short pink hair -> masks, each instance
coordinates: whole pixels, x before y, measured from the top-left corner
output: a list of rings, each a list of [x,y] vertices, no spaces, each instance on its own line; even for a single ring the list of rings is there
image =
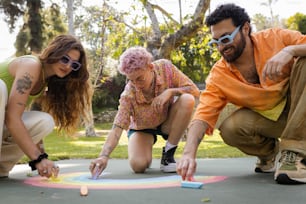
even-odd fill
[[[146,69],[148,65],[152,62],[153,57],[145,48],[137,46],[138,47],[132,47],[123,52],[124,53],[120,56],[118,70],[120,73],[124,75],[129,74],[139,69]]]

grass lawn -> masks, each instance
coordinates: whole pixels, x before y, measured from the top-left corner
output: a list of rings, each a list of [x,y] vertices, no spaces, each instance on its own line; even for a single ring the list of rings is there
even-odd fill
[[[85,158],[87,159],[96,158],[100,152],[102,146],[105,142],[108,130],[111,128],[112,124],[96,124],[95,128],[97,132],[98,137],[85,137],[83,132],[81,132],[85,130],[80,130],[80,132],[74,137],[59,136],[55,131],[48,136],[44,139],[44,143],[46,151],[49,155],[49,159],[56,161],[56,160]],[[213,136],[205,136],[205,138],[200,145],[198,149],[197,158],[216,158],[239,157],[245,157],[246,155],[238,150],[227,145],[223,142],[220,136],[216,130]],[[125,132],[121,137],[118,145],[112,153],[110,158],[127,158],[127,147],[128,141]],[[162,147],[165,145],[165,141],[159,136],[157,141],[153,147],[153,158],[161,158]],[[183,140],[179,144],[175,157],[179,158],[181,156],[185,143]],[[24,156],[20,161],[20,163],[25,163],[29,161],[27,157]]]

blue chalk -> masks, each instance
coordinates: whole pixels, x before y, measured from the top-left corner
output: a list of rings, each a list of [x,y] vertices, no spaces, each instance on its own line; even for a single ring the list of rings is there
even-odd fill
[[[99,176],[99,169],[97,166],[95,169],[95,172],[92,178],[93,180],[97,180]]]
[[[181,181],[181,187],[184,188],[191,188],[198,189],[202,188],[203,184],[202,182],[198,182],[186,181]]]

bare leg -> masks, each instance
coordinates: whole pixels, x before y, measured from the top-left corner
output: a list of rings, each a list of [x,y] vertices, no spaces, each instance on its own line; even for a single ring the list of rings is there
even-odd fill
[[[184,132],[188,126],[192,115],[195,103],[195,101],[194,96],[193,96],[189,94],[182,94],[175,102],[171,107],[168,119],[163,123],[162,127],[162,131],[169,134],[168,140],[170,144],[177,145],[184,133]]]
[[[151,163],[152,159],[152,147],[154,143],[154,139],[153,135],[147,133],[141,132],[135,132],[129,137],[128,152],[129,162],[132,169],[135,173],[144,173]]]
[[[162,132],[169,134],[168,139],[164,148],[163,146],[163,151],[161,161],[160,168],[162,172],[169,173],[176,172],[176,164],[174,156],[178,143],[182,137],[186,129],[189,124],[194,108],[195,100],[193,96],[189,94],[183,94],[174,102],[170,108],[169,116],[167,120],[162,124]]]

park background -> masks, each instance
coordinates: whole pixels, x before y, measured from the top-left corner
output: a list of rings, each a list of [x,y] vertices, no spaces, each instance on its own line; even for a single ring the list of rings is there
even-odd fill
[[[203,23],[205,17],[219,4],[225,2],[232,2],[245,8],[251,18],[252,28],[254,32],[273,27],[286,28],[306,33],[306,14],[302,12],[306,7],[306,2],[301,0],[255,0],[251,1],[243,0],[224,1],[216,0],[98,0],[92,1],[88,0],[0,0],[0,23],[2,30],[0,40],[0,60],[10,57],[40,52],[43,48],[54,36],[64,33],[69,33],[77,36],[86,47],[88,61],[91,72],[91,80],[94,90],[91,107],[92,122],[88,124],[80,124],[79,132],[72,136],[60,134],[55,130],[52,134],[45,139],[45,147],[51,159],[56,160],[76,158],[94,158],[98,155],[110,128],[112,119],[117,109],[119,96],[125,84],[125,78],[117,72],[118,59],[121,53],[129,47],[138,45],[147,47],[153,54],[155,59],[164,58],[170,59],[177,67],[194,81],[201,89],[205,87],[205,80],[212,66],[220,57],[217,51],[209,48],[206,43],[211,39],[210,31]],[[198,153],[198,158],[217,157],[240,157],[245,155],[237,150],[227,146],[223,143],[216,130],[214,135],[205,138],[205,142],[201,143]],[[127,158],[127,138],[123,135],[118,146],[112,154],[112,158]],[[160,157],[163,141],[159,140],[154,147],[153,158]],[[181,140],[177,153],[177,158],[181,154],[185,141]],[[28,158],[23,158],[20,162],[26,162]],[[228,113],[233,109],[229,108]]]

